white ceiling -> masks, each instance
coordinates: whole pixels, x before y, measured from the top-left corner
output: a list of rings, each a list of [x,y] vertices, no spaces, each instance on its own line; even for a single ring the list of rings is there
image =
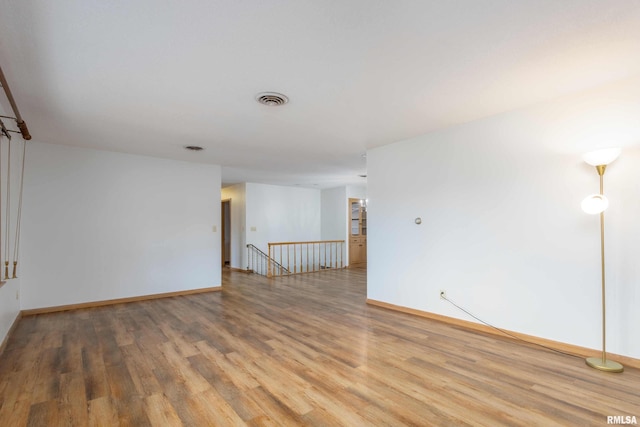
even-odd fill
[[[341,0],[229,0],[225,1],[117,0],[0,0],[0,62],[34,140],[223,165],[223,182],[249,181],[323,188],[365,182],[356,175],[366,173],[365,150],[435,130],[565,95],[640,73],[640,0]],[[256,93],[273,90],[288,95],[290,103],[281,107],[266,107],[254,101]],[[184,145],[202,145],[206,150],[198,153],[184,151]]]

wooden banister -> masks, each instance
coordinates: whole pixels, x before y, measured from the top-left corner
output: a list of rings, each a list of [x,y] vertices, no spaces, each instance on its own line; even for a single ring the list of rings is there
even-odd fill
[[[316,272],[324,270],[336,269],[345,267],[345,240],[322,240],[318,241],[280,242],[274,242],[268,243],[268,258],[273,261],[273,265],[280,265],[284,268],[278,269],[272,268],[272,262],[269,263],[267,275],[269,277]]]

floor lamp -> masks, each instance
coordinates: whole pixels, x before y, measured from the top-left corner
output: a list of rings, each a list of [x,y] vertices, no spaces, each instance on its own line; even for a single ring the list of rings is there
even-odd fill
[[[608,206],[608,199],[604,196],[603,185],[603,178],[607,165],[617,159],[621,151],[619,148],[611,148],[589,152],[584,155],[585,162],[596,167],[600,180],[600,190],[599,194],[594,194],[584,199],[582,203],[582,210],[589,214],[600,214],[600,220],[601,275],[602,309],[602,357],[590,357],[586,359],[586,364],[591,367],[600,370],[610,372],[623,372],[623,367],[620,363],[613,361],[607,359],[606,348],[606,314],[605,291],[605,257],[604,212]]]

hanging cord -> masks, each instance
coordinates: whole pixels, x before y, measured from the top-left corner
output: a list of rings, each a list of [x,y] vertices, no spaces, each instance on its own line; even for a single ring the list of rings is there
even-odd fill
[[[23,188],[25,168],[26,150],[26,140],[23,140],[23,147],[21,171],[19,191],[19,197],[17,215],[15,235],[14,245],[13,268],[13,273],[12,278],[17,278],[17,267],[18,261],[19,249],[21,226],[21,217],[23,194]]]
[[[10,179],[11,173],[10,169],[11,157],[11,138],[8,142],[7,165],[7,178],[6,201],[6,207],[5,230],[5,261],[4,280],[9,280],[9,271],[8,269],[9,261],[10,233],[9,235],[10,219]]]
[[[516,335],[512,334],[485,321],[479,318],[467,310],[461,307],[454,302],[443,295],[440,297],[452,305],[481,323],[498,331],[503,334],[512,338],[526,343],[535,345],[554,352],[565,355],[571,356],[577,358],[582,358],[580,356],[559,350],[534,342],[526,340]]]

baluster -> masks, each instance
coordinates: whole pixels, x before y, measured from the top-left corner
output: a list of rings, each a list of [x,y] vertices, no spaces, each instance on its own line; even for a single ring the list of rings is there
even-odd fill
[[[331,245],[333,253],[332,256],[332,266],[331,264],[332,269],[335,269],[337,264],[337,248],[335,243],[332,243]]]
[[[326,248],[326,244],[327,243],[323,244],[324,252],[323,250],[324,254],[324,257],[323,264],[326,269],[326,257],[327,253]]]

